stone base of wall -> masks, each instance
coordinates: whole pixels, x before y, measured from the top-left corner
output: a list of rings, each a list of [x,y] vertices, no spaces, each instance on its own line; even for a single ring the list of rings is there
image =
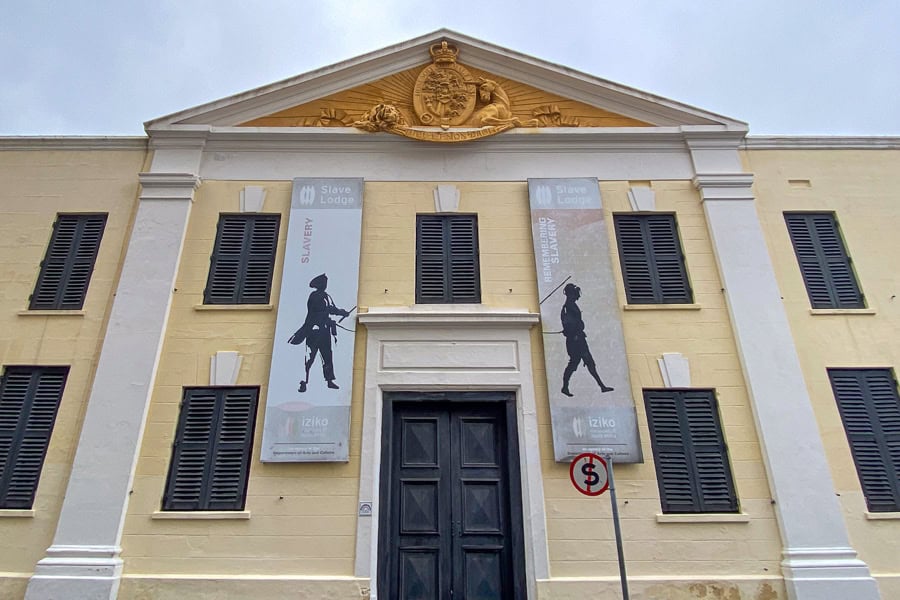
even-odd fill
[[[0,575],[0,598],[12,600],[20,600],[24,598],[29,579],[31,575],[30,573],[21,574],[17,573],[2,572]]]
[[[780,577],[739,579],[671,579],[655,577],[635,577],[628,580],[629,597],[633,600],[786,600],[787,596],[783,581]],[[541,600],[582,600],[586,598],[621,598],[621,584],[618,578],[609,579],[557,578],[538,582],[538,595]]]
[[[125,575],[122,579],[117,600],[212,600],[247,599],[260,600],[289,598],[293,600],[331,600],[342,599],[369,600],[369,580],[349,577],[292,577],[288,578],[273,576],[224,577],[215,575],[201,576],[151,576]]]

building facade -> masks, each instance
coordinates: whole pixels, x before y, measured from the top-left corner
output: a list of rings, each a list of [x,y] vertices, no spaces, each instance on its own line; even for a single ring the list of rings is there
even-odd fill
[[[835,599],[900,597],[900,409],[895,372],[900,353],[896,271],[900,140],[893,138],[753,137],[743,123],[442,30],[368,55],[146,123],[147,138],[1,138],[0,252],[0,467],[0,596],[12,598],[448,598],[582,598],[621,594],[610,499],[580,495],[570,480],[570,459],[583,450],[612,456],[629,589],[635,598]]]

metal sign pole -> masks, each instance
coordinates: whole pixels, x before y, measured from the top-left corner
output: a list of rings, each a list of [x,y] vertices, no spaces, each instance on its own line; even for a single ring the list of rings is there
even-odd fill
[[[622,540],[616,495],[613,471],[613,459],[609,455],[606,459],[612,510],[620,575],[623,596],[623,600],[629,600],[625,563]]]

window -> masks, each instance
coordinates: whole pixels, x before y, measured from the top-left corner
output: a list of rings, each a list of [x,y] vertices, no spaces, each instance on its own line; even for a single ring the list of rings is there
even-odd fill
[[[41,367],[9,366],[0,381],[0,509],[28,509],[32,507],[38,483],[68,373],[68,367]]]
[[[738,513],[738,505],[728,458],[727,448],[723,438],[716,399],[713,390],[694,389],[644,390],[644,394],[663,513]]]
[[[792,243],[796,254],[812,308],[865,308],[864,299],[853,271],[850,260],[838,228],[834,213],[784,213],[785,218]]]
[[[53,228],[52,234],[29,306],[29,310],[78,310],[82,309],[107,219],[106,214],[59,214]]]
[[[259,388],[235,387],[222,388],[185,388],[163,503],[163,510],[185,511],[192,510],[240,510],[244,508]]]
[[[477,303],[481,302],[477,221],[476,215],[417,215],[416,303]]]
[[[828,369],[829,377],[868,507],[871,512],[889,512],[900,511],[900,398],[898,398],[897,383],[890,369]]]
[[[228,214],[220,217],[204,299],[204,304],[268,304],[278,239],[280,215],[264,214]]]
[[[691,304],[693,300],[674,214],[622,214],[614,215],[614,223],[628,304]]]

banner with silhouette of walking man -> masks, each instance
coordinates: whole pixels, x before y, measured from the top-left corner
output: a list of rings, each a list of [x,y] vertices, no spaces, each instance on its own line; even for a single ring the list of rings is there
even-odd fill
[[[612,270],[607,227],[602,208],[598,180],[593,178],[565,179],[528,179],[528,185],[543,334],[545,361],[555,460],[561,462],[586,452],[612,457],[618,463],[643,462],[630,383],[616,288]]]
[[[267,398],[261,457],[262,462],[324,462],[349,460],[349,429],[354,343],[355,339],[363,179],[296,178],[293,182],[291,206]]]

